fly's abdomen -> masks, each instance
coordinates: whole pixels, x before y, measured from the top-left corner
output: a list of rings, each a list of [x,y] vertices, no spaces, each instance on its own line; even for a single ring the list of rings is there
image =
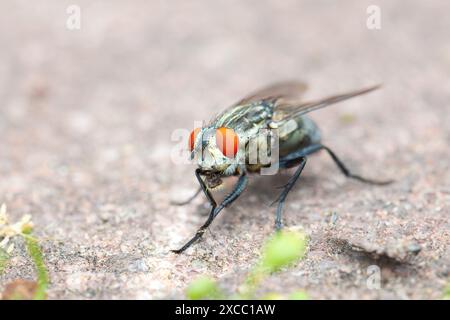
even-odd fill
[[[320,131],[314,122],[309,118],[305,116],[299,116],[278,124],[278,128],[272,128],[272,136],[276,130],[278,137],[278,157],[281,158],[286,156],[293,152],[300,150],[309,146],[320,142]],[[246,145],[246,167],[249,172],[257,172],[263,167],[271,166],[273,147],[271,140],[271,135],[263,134],[261,132],[251,138]]]
[[[282,157],[313,144],[319,143],[321,138],[319,129],[315,123],[311,119],[306,116],[300,116],[291,119],[282,123],[278,128],[279,140],[279,156]]]

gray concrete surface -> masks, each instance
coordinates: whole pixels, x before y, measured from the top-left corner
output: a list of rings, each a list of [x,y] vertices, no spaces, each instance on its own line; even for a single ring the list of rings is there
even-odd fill
[[[208,210],[202,197],[187,207],[172,207],[168,201],[186,198],[197,188],[191,165],[174,165],[169,158],[172,148],[171,133],[177,128],[191,129],[195,120],[207,120],[234,101],[261,85],[284,79],[304,79],[311,85],[307,97],[316,98],[376,83],[385,84],[378,92],[312,114],[323,130],[324,140],[357,172],[376,178],[393,178],[398,182],[386,187],[373,187],[345,179],[324,153],[310,158],[301,181],[287,199],[285,225],[301,227],[311,236],[307,257],[293,269],[275,276],[263,283],[263,291],[305,289],[314,299],[369,298],[439,298],[449,277],[450,123],[450,26],[448,1],[274,1],[115,1],[17,0],[0,2],[0,203],[5,202],[13,219],[30,212],[43,246],[52,281],[49,292],[49,299],[111,299],[182,298],[185,286],[197,275],[205,273],[215,276],[226,290],[234,291],[256,259],[263,240],[273,232],[274,210],[268,206],[276,194],[274,187],[287,179],[289,172],[277,177],[255,177],[246,194],[216,220],[204,240],[180,257],[168,252],[188,239],[205,218]],[[0,289],[15,278],[33,279],[34,272],[21,247],[0,279]],[[81,30],[71,31],[66,28],[66,6],[76,3],[83,9]],[[366,7],[372,3],[381,6],[381,30],[366,29]],[[381,267],[381,288],[373,291],[367,287],[369,265]],[[329,224],[333,211],[337,217],[335,224]]]

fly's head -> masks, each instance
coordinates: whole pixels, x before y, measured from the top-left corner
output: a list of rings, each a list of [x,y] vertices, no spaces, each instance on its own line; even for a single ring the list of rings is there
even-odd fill
[[[238,168],[240,163],[243,163],[241,159],[245,156],[241,150],[240,145],[240,137],[233,129],[222,127],[218,128],[214,127],[196,128],[191,132],[189,140],[189,146],[191,153],[191,159],[195,159],[201,171],[206,178],[205,180],[209,188],[214,189],[222,184],[221,176],[230,176],[234,174]]]

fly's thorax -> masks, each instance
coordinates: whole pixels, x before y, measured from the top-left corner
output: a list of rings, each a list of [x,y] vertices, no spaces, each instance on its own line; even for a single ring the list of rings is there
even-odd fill
[[[269,132],[259,132],[250,138],[249,138],[246,145],[246,153],[245,151],[246,159],[246,165],[261,165],[270,163],[271,147],[271,136]]]

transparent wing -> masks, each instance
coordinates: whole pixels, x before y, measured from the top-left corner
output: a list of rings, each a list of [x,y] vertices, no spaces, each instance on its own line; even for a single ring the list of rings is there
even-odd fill
[[[245,120],[250,127],[253,123],[258,122],[271,117],[273,108],[276,103],[272,103],[270,107],[262,104],[256,105],[251,104],[254,102],[271,101],[271,102],[290,101],[296,99],[298,105],[300,96],[306,91],[307,87],[305,83],[298,81],[285,81],[268,86],[254,92],[240,100],[217,115],[211,122],[218,126],[238,126],[238,124],[242,125]],[[269,113],[268,107],[271,109]]]
[[[319,100],[315,101],[297,103],[293,102],[289,102],[283,99],[277,102],[272,120],[276,122],[286,120],[297,117],[318,109],[323,108],[336,103],[361,95],[368,93],[377,89],[381,86],[380,85],[376,85],[370,87],[346,93],[336,95]]]
[[[284,82],[276,83],[258,90],[243,98],[233,105],[234,106],[242,105],[254,102],[265,100],[278,99],[299,99],[303,93],[307,90],[307,86],[305,83],[298,81],[286,81]]]

